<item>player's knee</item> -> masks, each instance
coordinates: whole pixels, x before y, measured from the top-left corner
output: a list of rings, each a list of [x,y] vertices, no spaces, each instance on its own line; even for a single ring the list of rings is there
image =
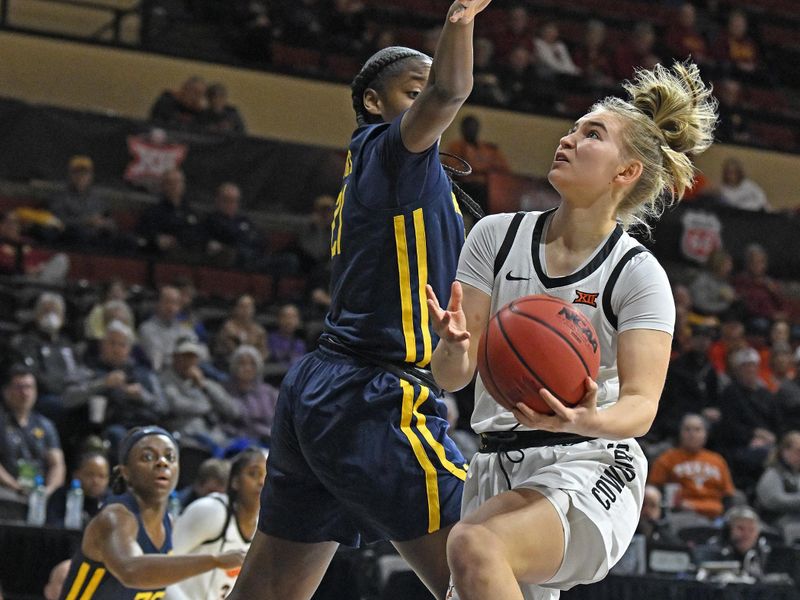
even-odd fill
[[[496,564],[505,560],[504,547],[496,534],[482,524],[471,524],[462,522],[455,525],[448,538],[447,547],[448,562],[454,580],[463,581],[466,577],[471,579],[489,577],[494,570]]]

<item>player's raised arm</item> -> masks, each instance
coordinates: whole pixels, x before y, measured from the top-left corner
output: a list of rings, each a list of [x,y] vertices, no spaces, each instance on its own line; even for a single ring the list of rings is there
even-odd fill
[[[473,83],[473,32],[475,15],[487,7],[491,0],[464,0],[451,5],[436,49],[427,84],[403,118],[401,133],[404,145],[412,152],[421,152],[433,145],[451,123],[471,92]]]

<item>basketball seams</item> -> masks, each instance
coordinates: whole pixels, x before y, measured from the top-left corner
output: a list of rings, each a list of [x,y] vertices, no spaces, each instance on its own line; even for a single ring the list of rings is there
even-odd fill
[[[484,349],[484,356],[485,358],[484,363],[486,374],[488,377],[488,381],[497,394],[501,396],[502,399],[509,408],[511,403],[497,384],[493,372],[492,374],[491,362],[489,354],[489,347],[488,345],[490,320],[489,324],[487,324],[487,329],[482,338]],[[491,320],[497,320],[499,328],[499,315],[496,314]]]
[[[513,302],[509,305],[509,309],[515,314],[536,322],[544,326],[550,330],[563,340],[571,349],[576,355],[584,367],[587,376],[591,376],[591,372],[581,353],[567,336],[563,335],[559,330],[555,328],[547,322],[538,317],[526,313],[516,309],[517,303]],[[561,304],[557,302],[552,302],[555,304]]]
[[[528,372],[541,386],[549,391],[561,402],[566,405],[571,405],[571,402],[566,400],[556,392],[546,385],[544,379],[537,374],[527,363],[518,351],[511,340],[507,335],[501,319],[499,317],[497,320],[500,331],[508,347],[510,348],[517,358],[521,365],[523,365]],[[514,313],[518,315],[522,313]],[[510,308],[513,308],[513,304]]]

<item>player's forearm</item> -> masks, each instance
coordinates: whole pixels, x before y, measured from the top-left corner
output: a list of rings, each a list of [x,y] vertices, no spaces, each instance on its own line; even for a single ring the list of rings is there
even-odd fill
[[[451,23],[448,17],[461,6],[456,1],[450,8],[434,56],[428,82],[428,86],[436,89],[439,93],[453,98],[453,100],[464,101],[471,92],[473,84],[473,39],[474,21],[465,24],[460,21],[456,23]]]
[[[618,401],[611,407],[598,411],[596,429],[591,435],[602,438],[616,440],[642,436],[648,432],[656,415],[658,404],[657,400],[638,395],[620,396]]]
[[[456,391],[466,386],[472,379],[475,369],[475,364],[470,360],[469,353],[444,341],[440,341],[433,353],[431,363],[431,371],[437,384],[445,390],[450,391]]]
[[[119,569],[112,570],[113,574],[127,587],[140,588],[156,588],[170,585],[212,569],[217,566],[217,558],[213,555],[189,555],[183,556],[144,555],[127,558]]]

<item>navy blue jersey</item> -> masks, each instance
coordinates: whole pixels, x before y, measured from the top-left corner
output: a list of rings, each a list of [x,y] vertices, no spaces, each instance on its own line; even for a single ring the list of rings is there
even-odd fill
[[[160,600],[164,598],[165,589],[143,590],[124,587],[107,569],[104,564],[85,557],[80,548],[72,559],[69,572],[62,589],[61,600]],[[139,506],[132,494],[126,493],[109,498],[105,506],[118,503],[123,505],[136,516],[138,527],[137,542],[145,554],[168,554],[172,549],[172,527],[170,518],[166,513],[163,520],[166,535],[164,545],[158,549],[150,539],[141,520]]]
[[[354,132],[348,152],[342,188],[338,197],[332,226],[331,253],[332,258],[331,307],[325,321],[325,332],[358,351],[382,360],[427,366],[437,340],[431,328],[426,302],[425,285],[430,283],[443,306],[448,302],[450,286],[455,277],[459,254],[464,242],[464,225],[450,182],[439,160],[437,143],[423,153],[411,153],[402,145],[399,116],[393,122],[361,127]]]

